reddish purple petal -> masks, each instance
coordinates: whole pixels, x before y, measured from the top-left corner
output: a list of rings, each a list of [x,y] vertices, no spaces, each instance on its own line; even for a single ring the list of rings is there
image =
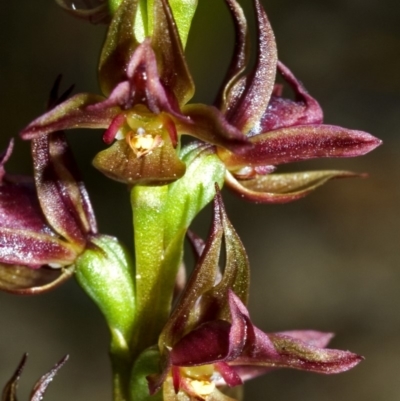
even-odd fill
[[[224,114],[227,109],[234,107],[239,97],[233,97],[231,92],[232,86],[236,84],[247,65],[249,49],[248,48],[249,43],[247,22],[242,9],[236,0],[226,0],[227,4],[232,15],[235,29],[235,46],[233,55],[229,69],[224,81],[220,94],[218,95],[217,106]],[[242,91],[238,91],[238,95],[240,95]]]
[[[32,152],[34,167],[34,175],[38,198],[43,212],[48,222],[57,233],[79,248],[84,246],[86,242],[86,236],[97,231],[95,219],[87,193],[78,173],[72,154],[67,144],[63,133],[57,132],[50,135],[37,138],[32,141]]]
[[[26,230],[17,230],[5,228],[0,228],[0,262],[4,263],[29,266],[33,268],[37,268],[43,265],[66,266],[73,263],[77,256],[76,250],[71,245],[52,235],[39,233]]]
[[[229,348],[229,336],[231,324],[222,320],[216,320],[202,324],[196,329],[191,331],[177,342],[171,351],[171,361],[174,366],[192,366],[213,363],[217,361],[222,361],[228,356]]]
[[[0,184],[0,229],[5,228],[16,230],[26,230],[41,233],[51,233],[51,229],[49,227],[41,210],[33,183],[15,183],[7,181]]]
[[[267,17],[259,1],[255,1],[258,26],[258,45],[257,62],[253,71],[247,80],[245,89],[235,104],[230,105],[226,114],[228,121],[242,132],[247,133],[253,129],[259,123],[262,116],[267,108],[274,86],[276,72],[277,58],[277,53],[275,40],[273,32]]]
[[[137,104],[144,104],[153,114],[158,114],[164,111],[183,121],[188,119],[179,110],[179,106],[175,94],[164,85],[160,77],[156,55],[151,46],[150,38],[146,38],[135,50],[128,64],[126,72],[127,80],[122,81],[116,85],[107,99],[99,104],[92,106],[91,110],[98,110],[109,109],[118,106],[123,110],[127,110]]]
[[[236,153],[240,153],[250,146],[247,137],[236,128],[228,123],[220,111],[214,107],[208,106],[201,104],[190,104],[183,107],[183,113],[189,117],[190,121],[176,121],[176,126],[179,134],[190,135],[205,142],[225,148]]]
[[[260,124],[255,126],[251,131],[249,135],[255,135],[260,133],[275,130],[284,127],[288,127],[298,125],[321,124],[323,120],[323,112],[317,101],[312,97],[308,93],[300,82],[296,78],[289,69],[280,62],[278,62],[278,71],[293,90],[295,96],[295,100],[286,99],[279,96],[273,95],[265,112],[261,119]]]
[[[121,110],[117,107],[104,108],[98,107],[90,107],[104,100],[102,96],[87,94],[79,94],[72,97],[54,108],[32,122],[25,128],[21,132],[21,137],[27,140],[35,138],[45,134],[66,129],[81,128],[107,128],[113,119]]]
[[[231,366],[239,366],[240,371],[244,372],[247,365],[256,375],[257,371],[254,367],[259,367],[262,374],[266,368],[281,368],[285,367],[326,374],[333,374],[346,371],[357,365],[363,358],[351,352],[317,347],[286,335],[276,334],[265,334],[260,330],[255,328],[256,336],[256,341],[251,351],[244,352],[241,356],[234,361],[230,362]],[[270,354],[269,347],[265,348],[264,341],[272,342],[278,355],[275,357]]]
[[[381,144],[380,140],[365,132],[346,129],[341,127],[326,125],[304,125],[280,129],[251,137],[250,141],[254,146],[250,148],[246,148],[241,154],[234,154],[223,150],[219,150],[219,155],[229,169],[239,169],[248,166],[277,165],[287,163],[300,161],[317,158],[353,157],[363,155],[371,151]]]
[[[153,7],[154,11],[153,30],[151,37],[151,43],[152,47],[156,53],[159,67],[161,80],[164,86],[170,90],[175,96],[180,106],[186,104],[192,97],[194,93],[194,84],[185,60],[183,49],[180,39],[168,1],[164,0],[155,0]]]
[[[293,173],[257,175],[255,178],[244,180],[237,179],[232,173],[226,171],[226,177],[225,181],[228,187],[232,190],[239,196],[253,202],[260,203],[285,203],[297,200],[307,195],[320,186],[332,179],[341,178],[360,177],[362,175],[346,171],[334,170],[329,170],[325,171],[317,171]]]

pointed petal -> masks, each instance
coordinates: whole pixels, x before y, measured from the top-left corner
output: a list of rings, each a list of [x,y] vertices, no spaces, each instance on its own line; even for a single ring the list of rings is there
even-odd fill
[[[276,367],[287,367],[304,370],[327,374],[332,374],[347,371],[355,366],[365,358],[350,352],[331,349],[319,348],[288,336],[276,334],[271,334],[269,337],[280,355],[280,360],[276,362]]]
[[[276,72],[277,58],[277,53],[275,40],[273,32],[267,17],[259,1],[257,0],[255,2],[258,25],[258,47],[257,62],[255,67],[248,79],[244,90],[237,102],[229,108],[226,114],[228,121],[242,132],[247,133],[253,129],[259,123],[262,116],[267,108],[274,86]]]
[[[26,230],[41,233],[49,233],[50,230],[40,207],[34,187],[32,182],[10,182],[10,180],[5,180],[0,186],[0,229],[5,228],[19,230]],[[17,198],[19,202],[15,202]]]
[[[157,56],[161,80],[165,87],[169,89],[175,96],[180,106],[186,104],[192,97],[194,93],[194,84],[187,65],[178,31],[172,13],[170,6],[166,0],[155,0],[153,7],[154,12],[153,27],[153,32],[151,38],[151,44]]]
[[[26,140],[32,139],[49,133],[66,129],[79,128],[107,128],[113,119],[120,111],[119,107],[101,108],[91,108],[90,106],[99,103],[105,99],[100,96],[88,94],[77,94],[54,108],[32,122],[20,132],[21,137]]]
[[[138,44],[134,34],[133,24],[138,6],[138,0],[123,0],[116,12],[109,27],[105,43],[100,57],[99,70],[99,79],[101,90],[107,97],[117,84],[127,79],[126,70],[132,55]]]
[[[223,229],[219,205],[214,199],[213,216],[213,221],[206,245],[200,259],[191,275],[184,291],[179,301],[171,315],[162,332],[160,337],[159,344],[161,350],[171,347],[176,343],[189,328],[199,322],[199,308],[195,307],[198,300],[203,294],[214,286],[216,278],[219,272],[219,268],[218,263],[222,241]]]
[[[228,301],[228,293],[234,293],[243,303],[247,303],[248,297],[250,274],[249,263],[245,249],[238,235],[229,220],[226,213],[219,190],[217,188],[216,201],[219,207],[222,218],[226,257],[225,267],[224,267],[221,281],[208,292],[202,301],[202,306],[206,320],[217,317],[232,322],[232,329],[231,333],[237,340],[230,339],[231,344],[240,341],[244,341],[244,331],[242,317],[243,311],[239,311],[236,302],[233,303]],[[240,333],[238,336],[234,334],[236,330]],[[234,323],[236,318],[237,324]],[[236,350],[239,347],[235,346]]]
[[[2,394],[2,401],[17,401],[17,391],[18,383],[26,363],[28,355],[29,354],[25,353],[22,358],[16,370],[11,378],[7,383],[4,388]]]
[[[246,137],[237,129],[232,125],[229,124],[221,113],[214,107],[208,106],[201,104],[192,104],[184,106],[183,113],[190,118],[190,122],[176,121],[177,130],[181,134],[190,135],[207,143],[223,147],[233,152],[240,153],[250,146]]]
[[[241,154],[236,154],[230,153],[222,149],[218,151],[219,155],[229,169],[233,168],[238,169],[248,166],[277,165],[287,163],[319,158],[353,157],[363,155],[371,151],[381,144],[380,140],[365,132],[347,129],[341,127],[326,125],[305,125],[279,129],[251,137],[250,141],[254,146],[250,148],[246,148]]]
[[[312,97],[308,93],[300,82],[296,78],[290,70],[282,63],[278,61],[278,72],[282,75],[285,80],[291,87],[295,96],[295,100],[287,99],[273,95],[267,108],[261,119],[260,124],[255,126],[251,131],[249,135],[254,135],[278,129],[284,127],[288,127],[298,125],[322,124],[323,118],[323,112],[317,101]]]
[[[136,156],[125,140],[116,141],[112,146],[96,155],[93,161],[93,165],[104,174],[108,177],[117,181],[132,185],[140,184],[141,185],[162,185],[176,180],[183,176],[186,168],[185,164],[180,161],[169,139],[165,138],[163,145],[156,148],[144,156],[140,157]]]
[[[252,349],[245,352],[238,358],[234,361],[230,362],[230,366],[237,366],[241,372],[245,372],[245,368],[247,365],[254,375],[258,375],[257,368],[260,369],[259,373],[265,372],[265,368],[292,368],[326,374],[333,374],[346,371],[357,365],[363,358],[351,352],[317,347],[286,335],[276,334],[266,334],[256,328],[256,340]],[[268,337],[268,342],[272,342],[278,355],[275,357],[270,354],[269,349],[264,347],[264,342]]]
[[[229,69],[222,86],[221,92],[218,96],[217,101],[217,106],[224,114],[228,108],[234,108],[235,102],[239,99],[235,98],[232,98],[230,93],[233,85],[237,82],[240,76],[244,71],[248,63],[249,47],[249,42],[247,22],[243,10],[235,0],[226,0],[233,19],[235,30],[235,46],[233,55]],[[241,91],[237,94],[240,95]]]
[[[48,222],[57,233],[79,248],[83,247],[86,242],[86,235],[97,230],[94,216],[85,187],[79,176],[76,165],[63,133],[57,132],[47,136],[42,136],[32,141],[32,153],[34,168],[34,175],[38,198],[43,212]]]
[[[302,198],[320,186],[332,179],[336,178],[359,177],[360,175],[352,172],[336,170],[328,170],[326,171],[317,171],[293,173],[281,174],[273,174],[261,175],[249,180],[238,180],[229,172],[226,173],[226,184],[231,189],[239,196],[256,203],[287,203]]]
[[[77,253],[73,246],[66,242],[50,234],[39,233],[26,230],[19,230],[0,228],[0,262],[3,263],[28,266],[32,268],[37,268],[43,265],[66,266],[71,265],[77,257]]]
[[[110,15],[107,3],[102,0],[97,0],[94,5],[88,5],[91,4],[82,0],[77,8],[76,0],[56,0],[56,3],[67,12],[77,18],[86,20],[94,24],[103,23],[108,23],[110,19]]]
[[[45,392],[49,384],[51,383],[58,372],[68,359],[70,357],[67,355],[59,361],[50,371],[41,377],[32,390],[30,397],[30,401],[42,401]]]
[[[73,275],[74,269],[72,268],[57,269],[47,268],[34,269],[24,266],[20,266],[0,264],[0,290],[19,295],[30,295],[39,294],[51,290],[64,282]]]

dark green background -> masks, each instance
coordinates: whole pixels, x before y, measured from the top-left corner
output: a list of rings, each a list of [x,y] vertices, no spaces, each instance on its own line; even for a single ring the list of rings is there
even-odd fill
[[[384,145],[370,155],[357,159],[317,161],[292,168],[341,168],[370,173],[369,179],[340,180],[332,183],[305,199],[289,205],[251,205],[225,192],[228,212],[248,251],[253,271],[250,308],[255,324],[267,331],[311,328],[338,333],[331,346],[351,350],[367,357],[366,361],[349,373],[328,377],[292,371],[278,371],[246,385],[247,400],[300,401],[386,401],[400,399],[399,373],[400,369],[400,285],[399,252],[400,143],[398,136],[400,117],[400,2],[390,0],[265,0],[264,4],[276,33],[280,59],[290,67],[323,106],[327,122],[368,131],[384,140]],[[30,359],[20,387],[21,400],[27,399],[28,388],[66,352],[72,357],[50,388],[45,400],[107,401],[111,399],[107,349],[108,333],[100,315],[72,280],[60,289],[40,297],[21,298],[0,293],[0,383],[7,380],[23,352],[30,351]],[[77,21],[65,14],[50,0],[4,1],[1,6],[0,43],[0,80],[1,146],[42,111],[49,91],[56,74],[63,72],[65,85],[76,83],[76,91],[98,92],[95,72],[105,28]],[[222,0],[201,0],[188,45],[188,60],[197,84],[196,100],[210,103],[225,72],[232,48],[232,26]],[[102,231],[119,237],[129,244],[131,240],[130,227],[125,224],[129,215],[128,193],[122,185],[110,182],[90,167],[90,160],[103,145],[99,131],[73,131],[69,137],[87,181]],[[29,144],[18,141],[15,154],[9,165],[9,171],[30,173]],[[205,234],[210,213],[204,213],[196,222],[199,231]],[[241,1],[252,19],[251,0]]]

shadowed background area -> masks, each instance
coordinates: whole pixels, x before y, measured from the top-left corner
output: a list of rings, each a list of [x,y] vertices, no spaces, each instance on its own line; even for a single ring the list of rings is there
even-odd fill
[[[384,145],[368,156],[356,159],[314,161],[289,168],[339,168],[369,173],[369,179],[339,180],[331,183],[305,199],[289,205],[251,205],[224,191],[228,214],[247,248],[252,268],[252,287],[250,309],[254,323],[265,331],[278,331],[310,328],[338,333],[331,347],[351,350],[367,357],[366,361],[349,373],[327,377],[295,371],[277,371],[246,385],[246,400],[368,401],[400,399],[398,376],[400,368],[400,322],[399,215],[400,143],[397,130],[400,107],[400,3],[393,0],[263,0],[276,35],[280,60],[288,65],[323,106],[326,122],[370,132],[384,140]],[[100,314],[72,280],[52,293],[36,297],[22,298],[0,293],[0,382],[5,384],[25,350],[31,354],[20,387],[20,400],[26,399],[32,383],[67,352],[72,356],[49,389],[45,400],[86,400],[106,401],[112,399],[107,351],[108,333]],[[98,92],[95,71],[105,29],[72,19],[49,0],[19,0],[2,4],[0,79],[1,147],[24,126],[43,111],[49,90],[57,74],[63,73],[65,86],[76,83],[76,92]],[[196,100],[211,103],[227,67],[233,44],[233,29],[223,0],[199,0],[200,4],[187,49],[188,60],[197,85]],[[102,148],[101,131],[70,131],[69,137],[91,194],[102,232],[117,235],[127,244],[131,244],[131,228],[126,223],[130,213],[127,188],[102,177],[90,164],[92,157]],[[8,171],[28,174],[31,170],[29,144],[18,141]],[[196,229],[205,236],[210,219],[209,209],[196,220]],[[251,0],[243,0],[242,4],[252,22]]]

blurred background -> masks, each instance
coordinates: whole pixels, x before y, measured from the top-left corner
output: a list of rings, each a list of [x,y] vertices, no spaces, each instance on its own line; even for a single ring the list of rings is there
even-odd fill
[[[400,399],[398,373],[400,369],[400,252],[398,243],[400,231],[400,142],[398,132],[400,117],[400,2],[391,0],[263,0],[276,35],[280,59],[288,65],[323,106],[326,122],[367,131],[384,140],[384,145],[371,154],[357,159],[325,160],[289,167],[298,169],[337,168],[369,173],[369,179],[338,180],[330,183],[303,200],[287,205],[251,205],[225,192],[228,214],[247,248],[252,268],[252,285],[250,309],[254,323],[265,331],[278,331],[310,328],[337,333],[331,347],[351,350],[366,357],[365,361],[354,370],[338,376],[326,376],[286,370],[277,371],[246,384],[246,400],[368,401]],[[53,292],[37,297],[22,298],[0,293],[0,383],[6,383],[24,351],[31,354],[20,387],[20,399],[25,400],[34,381],[66,353],[72,356],[46,394],[45,400],[85,400],[108,401],[112,398],[107,350],[109,334],[100,314],[73,280]],[[24,126],[43,111],[49,90],[57,74],[63,73],[65,87],[75,82],[77,92],[99,92],[94,71],[106,29],[75,20],[60,9],[50,0],[2,2],[0,33],[0,79],[1,147]],[[201,0],[187,48],[187,58],[197,85],[196,101],[211,103],[227,67],[233,46],[233,29],[223,0]],[[100,131],[72,131],[69,136],[88,186],[102,231],[119,237],[127,244],[131,244],[131,232],[125,221],[130,214],[127,191],[124,186],[107,180],[91,167],[90,160],[103,147]],[[29,144],[18,141],[8,171],[30,174]],[[195,222],[196,231],[206,235],[211,213],[207,209]],[[242,0],[242,4],[254,28],[251,0]]]

